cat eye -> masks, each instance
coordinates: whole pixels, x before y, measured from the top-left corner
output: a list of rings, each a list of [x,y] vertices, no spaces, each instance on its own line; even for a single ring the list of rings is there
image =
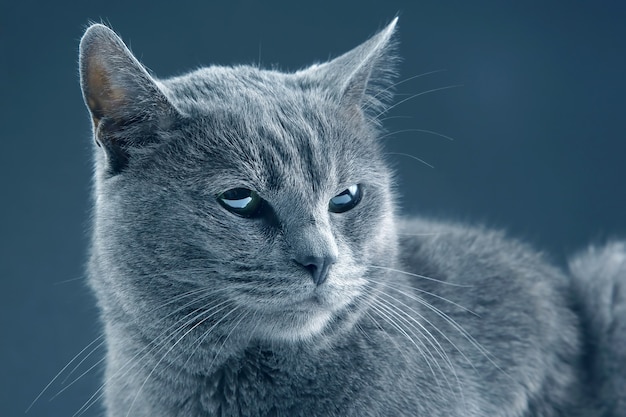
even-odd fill
[[[259,214],[263,199],[255,192],[245,188],[234,188],[221,193],[217,198],[218,202],[226,209],[231,212],[242,217],[254,217]]]
[[[362,195],[362,190],[360,184],[354,184],[345,190],[329,200],[329,211],[336,213],[342,213],[350,210],[356,206],[360,202]]]

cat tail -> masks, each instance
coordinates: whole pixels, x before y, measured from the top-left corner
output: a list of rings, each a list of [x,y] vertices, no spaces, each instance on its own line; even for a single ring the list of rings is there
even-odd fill
[[[602,417],[626,417],[626,241],[612,243],[599,247],[591,247],[571,259],[569,265],[574,281],[574,286],[582,315],[582,321],[585,329],[586,363],[589,373],[588,388],[594,391]]]

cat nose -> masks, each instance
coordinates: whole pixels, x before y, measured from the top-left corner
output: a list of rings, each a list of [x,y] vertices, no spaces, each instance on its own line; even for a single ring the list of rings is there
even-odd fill
[[[331,255],[320,257],[308,255],[305,256],[302,255],[296,256],[295,261],[301,265],[310,272],[314,283],[318,286],[324,283],[327,278],[330,267],[337,260],[335,256]]]

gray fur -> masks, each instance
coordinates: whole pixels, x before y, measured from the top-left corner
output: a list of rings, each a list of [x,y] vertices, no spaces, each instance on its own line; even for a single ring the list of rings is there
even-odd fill
[[[589,386],[593,388],[594,397],[598,400],[600,407],[597,415],[606,416],[626,416],[626,242],[614,242],[602,247],[592,247],[571,260],[570,269],[574,277],[574,286],[583,314],[584,333],[586,345],[586,365],[588,369]]]
[[[423,220],[405,220],[396,216],[393,176],[381,152],[379,115],[389,103],[393,70],[395,21],[361,46],[329,62],[289,74],[247,66],[203,68],[180,77],[159,80],[151,76],[109,28],[96,24],[87,29],[80,46],[81,84],[94,125],[95,153],[94,219],[89,274],[102,313],[108,349],[104,389],[107,416],[594,416],[624,416],[625,277],[624,244],[618,244],[575,259],[572,264],[578,284],[527,246],[490,230]],[[272,207],[263,218],[240,218],[219,205],[215,196],[234,187],[255,190]],[[329,213],[328,200],[353,184],[363,184],[363,199],[352,211]],[[294,260],[303,254],[335,259],[325,283],[316,286],[309,270]],[[597,357],[591,355],[587,337],[592,337]]]

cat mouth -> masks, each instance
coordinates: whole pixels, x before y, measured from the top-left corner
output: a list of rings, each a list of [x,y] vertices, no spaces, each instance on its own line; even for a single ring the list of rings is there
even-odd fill
[[[308,315],[326,312],[331,312],[337,309],[336,305],[325,297],[315,292],[296,300],[283,300],[283,302],[275,302],[278,300],[272,300],[274,301],[271,305],[267,304],[260,308],[261,310],[271,314],[292,315],[299,316],[304,315]]]
[[[336,286],[324,284],[313,288],[304,288],[285,290],[278,292],[265,292],[261,298],[258,293],[249,294],[245,293],[243,297],[239,300],[242,307],[258,311],[258,313],[279,314],[308,315],[322,313],[332,313],[337,311],[354,301],[354,298],[359,296],[358,292],[347,288],[337,288]]]
[[[297,302],[293,302],[288,304],[284,307],[283,311],[297,314],[312,314],[324,312],[333,312],[339,310],[349,302],[342,297],[341,297],[336,294],[332,294],[327,291],[318,291],[317,289],[303,299]]]

